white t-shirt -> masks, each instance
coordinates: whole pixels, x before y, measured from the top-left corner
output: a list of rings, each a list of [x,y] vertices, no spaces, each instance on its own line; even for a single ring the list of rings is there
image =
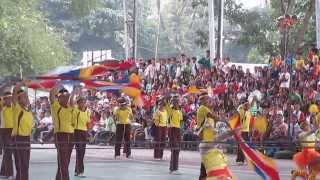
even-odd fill
[[[289,88],[290,82],[290,73],[286,72],[287,73],[280,73],[279,78],[280,80],[284,78],[287,80],[282,82],[281,81],[280,88]]]
[[[153,79],[154,78],[156,69],[155,66],[154,66],[151,64],[146,67],[148,68],[146,68],[144,73],[145,77],[147,77]]]

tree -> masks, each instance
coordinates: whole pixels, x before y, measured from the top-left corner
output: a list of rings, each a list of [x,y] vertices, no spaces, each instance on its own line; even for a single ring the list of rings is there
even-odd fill
[[[24,75],[32,75],[46,72],[48,70],[62,64],[68,63],[71,57],[71,53],[65,46],[64,42],[59,34],[51,27],[47,24],[41,12],[37,9],[39,1],[35,0],[24,1],[22,0],[0,0],[0,49],[1,47],[0,56],[0,72],[2,76],[11,75],[17,75],[22,68]]]
[[[315,37],[315,28],[314,5],[314,0],[270,0],[270,9],[254,9],[248,10],[243,8],[241,4],[237,4],[234,0],[226,0],[225,7],[225,17],[228,22],[239,31],[228,32],[224,32],[230,36],[234,36],[233,41],[238,43],[240,45],[254,47],[254,55],[258,52],[263,56],[266,54],[269,55],[274,55],[279,54],[284,42],[280,35],[281,35],[277,27],[277,18],[287,13],[293,15],[297,15],[301,22],[290,30],[288,42],[289,46],[289,52],[294,53],[299,49],[306,49],[306,46],[314,43]],[[203,18],[207,21],[207,15],[202,12],[206,12],[207,2],[206,0],[193,0],[194,8],[195,10],[200,9],[201,18]],[[207,30],[199,30],[197,43],[200,45],[206,45],[208,41],[208,34]]]

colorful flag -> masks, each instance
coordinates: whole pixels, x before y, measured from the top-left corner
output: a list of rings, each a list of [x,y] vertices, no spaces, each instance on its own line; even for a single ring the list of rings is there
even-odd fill
[[[241,126],[240,119],[240,115],[237,111],[237,113],[233,114],[230,119],[229,122],[229,126],[230,124],[231,129],[235,129]]]
[[[103,74],[107,71],[115,70],[116,71],[123,71],[128,70],[136,66],[134,65],[136,64],[129,62],[125,62],[121,63],[119,62],[115,62],[111,61],[113,62],[106,63],[102,65],[96,65],[84,68],[81,68],[73,70],[63,73],[55,75],[40,76],[38,79],[52,79],[71,80],[87,80],[91,79],[96,76]]]
[[[240,135],[236,134],[234,136],[241,149],[245,155],[247,159],[249,167],[251,166],[252,169],[260,176],[265,180],[280,180],[279,173],[276,166],[275,162],[272,159],[265,156],[261,153],[251,148],[243,139]]]

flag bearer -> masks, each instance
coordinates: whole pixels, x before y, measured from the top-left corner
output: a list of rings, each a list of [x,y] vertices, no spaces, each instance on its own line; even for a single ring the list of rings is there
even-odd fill
[[[204,94],[199,97],[199,105],[200,105],[197,111],[197,126],[196,130],[199,136],[202,143],[212,143],[215,139],[215,131],[213,130],[215,125],[215,120],[218,120],[209,108],[209,96],[206,94]],[[207,175],[205,167],[203,163],[201,163],[200,173],[199,180],[207,179]]]
[[[79,96],[78,95],[77,102],[77,107],[74,108],[73,115],[74,120],[75,124],[74,137],[75,141],[76,153],[76,155],[75,176],[82,177],[84,177],[84,159],[86,147],[87,139],[87,134],[88,126],[90,122],[90,113],[88,109],[87,108],[87,102],[86,98]]]
[[[33,115],[31,111],[30,102],[27,93],[20,88],[25,85],[22,83],[18,83],[15,87],[13,91],[12,99],[13,117],[13,124],[12,137],[14,144],[14,155],[16,171],[16,180],[29,180],[29,172],[30,150],[30,138],[34,124],[33,119]]]
[[[73,112],[74,108],[70,104],[70,99],[70,95],[68,91],[64,88],[58,89],[58,85],[50,91],[50,97],[51,109],[53,118],[54,130],[55,142],[57,150],[57,159],[58,167],[56,175],[56,180],[69,180],[69,173],[68,169],[72,152],[74,139],[74,125]]]

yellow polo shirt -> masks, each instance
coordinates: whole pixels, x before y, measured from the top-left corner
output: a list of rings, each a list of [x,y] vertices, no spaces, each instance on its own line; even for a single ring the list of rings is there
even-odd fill
[[[13,128],[14,124],[13,113],[13,107],[11,106],[12,107],[3,106],[1,112],[0,111],[1,118],[0,116],[1,120],[1,124],[0,128]]]
[[[128,107],[124,109],[118,108],[114,111],[114,115],[116,119],[117,124],[130,124],[131,121],[130,118],[133,117],[133,113],[131,108]]]
[[[54,100],[51,105],[52,117],[53,117],[54,131],[56,133],[74,133],[74,126],[75,124],[73,116],[73,112],[74,108],[70,107],[68,107],[66,108],[61,106],[57,100]]]
[[[210,109],[207,107],[203,105],[201,105],[197,111],[197,129],[198,129],[202,126],[203,126],[202,133],[201,131],[200,137],[203,142],[213,142],[215,138],[215,134],[213,131],[214,126],[215,122],[214,119],[210,118],[207,117],[209,113],[211,113]],[[205,121],[207,122],[204,122]]]
[[[30,136],[32,132],[32,129],[34,125],[33,119],[33,115],[31,111],[28,111],[23,108],[17,103],[18,104],[13,105],[13,127],[12,136]]]
[[[166,109],[168,114],[169,122],[169,126],[172,127],[177,128],[181,128],[181,122],[183,121],[183,117],[182,112],[183,111],[174,109],[172,107],[168,106],[166,106]]]
[[[168,122],[168,112],[165,110],[162,111],[158,110],[154,113],[153,117],[155,125],[159,127],[166,127]]]
[[[89,122],[90,124],[90,113],[88,109],[86,111],[82,111],[78,108],[74,108],[73,112],[73,116],[75,124],[75,129],[78,130],[86,131],[88,130],[87,125]]]

